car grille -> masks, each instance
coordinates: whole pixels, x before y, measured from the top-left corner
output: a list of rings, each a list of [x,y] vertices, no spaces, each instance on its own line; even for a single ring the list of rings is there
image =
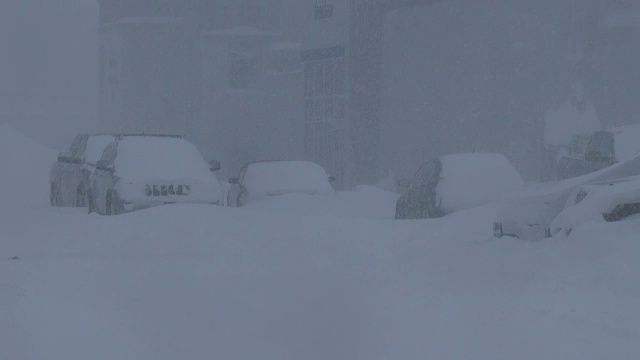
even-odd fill
[[[188,196],[191,191],[191,187],[187,185],[146,185],[145,190],[145,195],[151,197],[176,195],[179,196]]]

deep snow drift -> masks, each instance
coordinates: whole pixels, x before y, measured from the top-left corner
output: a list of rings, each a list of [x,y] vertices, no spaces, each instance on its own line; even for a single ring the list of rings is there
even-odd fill
[[[47,171],[57,152],[43,148],[4,126],[0,128],[3,201],[0,210],[0,358],[13,359],[534,359],[640,359],[640,261],[640,221],[577,227],[569,237],[530,242],[489,237],[496,207],[489,205],[435,220],[391,221],[396,196],[366,187],[352,193],[339,193],[334,202],[305,209],[299,198],[241,208],[202,206],[166,206],[114,217],[88,216],[84,210],[50,208],[47,203]]]

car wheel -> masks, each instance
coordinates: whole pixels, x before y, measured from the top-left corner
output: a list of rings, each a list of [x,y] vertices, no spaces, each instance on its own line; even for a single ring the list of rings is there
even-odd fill
[[[57,207],[61,206],[61,202],[60,198],[59,193],[55,185],[56,184],[51,184],[50,191],[50,205],[53,207]]]
[[[83,207],[87,206],[86,195],[86,193],[83,187],[79,187],[77,191],[76,198],[76,207]]]

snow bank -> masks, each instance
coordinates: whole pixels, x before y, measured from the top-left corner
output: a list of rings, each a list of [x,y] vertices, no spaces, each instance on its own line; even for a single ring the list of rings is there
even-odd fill
[[[640,313],[638,309],[640,266],[640,221],[586,225],[575,229],[568,238],[537,242],[492,239],[487,232],[497,208],[490,205],[461,212],[439,219],[409,221],[345,218],[340,214],[321,216],[276,212],[256,207],[232,208],[192,205],[166,206],[114,217],[88,216],[83,210],[50,208],[44,196],[26,197],[33,205],[25,209],[0,201],[0,316],[0,358],[25,360],[56,359],[72,360],[151,359],[516,359],[635,360],[640,358]],[[44,179],[55,154],[0,126],[3,150],[22,150],[32,167],[19,162],[1,177],[4,186],[10,178],[24,180],[11,183],[14,193],[29,193],[34,189],[31,174]],[[354,193],[374,209],[394,205],[383,200],[387,193],[363,187]],[[0,153],[3,167],[15,159]]]

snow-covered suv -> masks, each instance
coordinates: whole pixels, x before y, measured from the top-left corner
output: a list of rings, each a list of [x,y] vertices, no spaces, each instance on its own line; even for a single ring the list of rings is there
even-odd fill
[[[91,188],[89,199],[89,214],[94,211],[104,215],[113,215],[159,205],[181,203],[223,204],[223,188],[212,172],[219,169],[219,162],[213,161],[207,165],[194,145],[181,137],[167,136],[126,136],[118,139],[107,146],[91,178]]]

